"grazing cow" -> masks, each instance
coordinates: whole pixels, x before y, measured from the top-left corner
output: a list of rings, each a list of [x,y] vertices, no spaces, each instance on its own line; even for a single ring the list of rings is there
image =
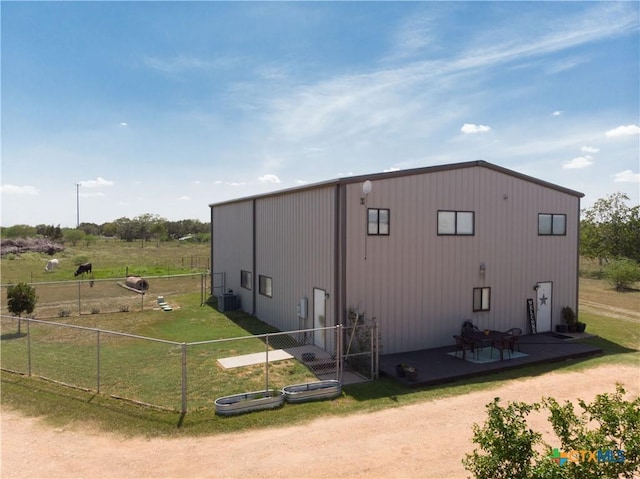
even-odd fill
[[[77,270],[74,274],[74,276],[77,276],[81,274],[88,273],[86,272],[91,273],[92,271],[92,264],[90,263],[84,263],[79,265]]]
[[[48,261],[45,267],[45,272],[53,272],[58,264],[59,264],[59,260],[57,259],[52,259]]]

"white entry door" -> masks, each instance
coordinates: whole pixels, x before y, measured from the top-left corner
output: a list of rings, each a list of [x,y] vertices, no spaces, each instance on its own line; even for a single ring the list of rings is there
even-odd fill
[[[321,328],[326,326],[326,293],[324,289],[314,288],[313,293],[314,302],[313,302],[314,328]],[[314,331],[314,344],[323,349],[325,348],[325,338],[326,330]]]
[[[552,330],[551,326],[552,298],[552,292],[553,286],[552,282],[539,282],[537,285],[537,302],[536,304],[537,332],[548,332]]]

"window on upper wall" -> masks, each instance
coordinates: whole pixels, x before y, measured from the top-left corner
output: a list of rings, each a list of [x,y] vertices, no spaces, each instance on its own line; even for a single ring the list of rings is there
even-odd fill
[[[438,235],[474,235],[475,225],[475,213],[472,211],[438,211]]]
[[[242,270],[241,271],[241,287],[250,290],[252,290],[252,273],[248,271]]]
[[[259,294],[272,298],[272,278],[264,275],[259,275]]]
[[[566,214],[556,214],[542,213],[538,215],[538,235],[555,235],[562,236],[566,235]]]
[[[482,287],[478,288],[473,288],[473,312],[482,311],[490,311],[490,306],[491,288],[487,287]]]
[[[367,211],[367,221],[368,227],[366,232],[370,235],[390,235],[390,209],[383,209],[369,208]]]

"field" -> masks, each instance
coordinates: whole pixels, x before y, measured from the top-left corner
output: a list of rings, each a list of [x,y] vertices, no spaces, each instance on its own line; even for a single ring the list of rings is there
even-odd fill
[[[616,293],[602,280],[582,279],[580,319],[586,322],[588,331],[599,336],[589,340],[606,351],[603,356],[575,362],[531,367],[486,378],[443,386],[409,390],[385,378],[374,382],[344,387],[346,393],[340,400],[324,403],[312,403],[281,409],[277,414],[257,413],[230,419],[222,419],[214,415],[211,404],[218,391],[233,391],[238,376],[215,373],[215,357],[259,350],[265,345],[257,339],[231,346],[226,351],[194,350],[188,356],[189,377],[198,379],[189,389],[189,413],[183,418],[173,412],[157,411],[114,400],[106,394],[97,395],[67,388],[49,382],[2,372],[2,402],[27,414],[42,415],[57,423],[89,421],[97,427],[134,435],[194,435],[311,420],[326,414],[340,415],[379,410],[441,397],[456,396],[495,387],[502,381],[522,376],[537,376],[556,370],[577,371],[604,365],[617,364],[637,367],[640,360],[640,320],[639,316],[640,292]],[[186,342],[270,332],[267,325],[240,313],[224,316],[217,311],[211,302],[201,307],[199,291],[172,296],[171,301],[177,306],[170,314],[152,308],[127,313],[89,314],[64,319],[73,323],[181,342]],[[110,362],[120,375],[108,374],[104,378],[106,392],[130,381],[144,389],[134,393],[143,398],[159,393],[161,403],[176,405],[176,377],[179,366],[179,351],[161,346],[141,350],[140,344],[133,340],[115,350],[121,355],[103,359],[107,367]],[[87,256],[101,259],[101,269],[113,272],[127,266],[139,270],[164,267],[160,263],[171,257],[188,258],[209,252],[207,245],[162,245],[141,248],[126,244],[109,243],[99,255],[93,245],[88,251],[79,249],[69,253],[70,257]],[[91,355],[67,346],[52,356],[47,350],[57,342],[47,331],[33,331],[33,340],[46,344],[38,364],[47,365],[62,357],[81,378],[85,373],[83,364],[92,362]],[[8,269],[18,282],[43,267],[43,258],[2,259],[3,283]],[[270,371],[270,379],[277,387],[309,379],[309,372],[297,362],[288,360],[288,365]],[[14,356],[13,324],[9,330],[3,323],[2,363],[4,368]],[[263,370],[247,370],[243,375],[258,388],[262,384]],[[143,264],[150,258],[163,258],[150,266]],[[58,273],[67,278],[70,267]],[[162,367],[169,357],[172,366]],[[156,252],[147,257],[147,249]],[[110,256],[116,265],[106,262]],[[87,388],[94,387],[89,378]],[[18,263],[26,267],[15,268]]]

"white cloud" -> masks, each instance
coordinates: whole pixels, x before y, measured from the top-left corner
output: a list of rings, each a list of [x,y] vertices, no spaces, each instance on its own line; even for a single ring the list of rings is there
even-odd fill
[[[640,134],[640,127],[636,125],[628,125],[624,126],[618,126],[618,127],[608,131],[605,134],[607,137],[612,138],[627,136],[638,135]]]
[[[86,188],[96,188],[104,186],[113,186],[115,182],[108,180],[103,179],[105,178],[99,177],[95,180],[85,180],[79,181],[80,186]]]
[[[348,173],[339,172],[338,175],[338,177],[352,176],[355,174],[352,172],[346,172]]]
[[[469,134],[484,133],[489,131],[492,129],[488,126],[484,125],[480,125],[465,123],[461,128],[461,132],[465,134]]]
[[[189,201],[191,198],[189,196],[185,195],[182,196],[177,199],[180,201]]]
[[[304,185],[308,184],[308,181],[306,180],[297,180],[294,182],[298,185]]]
[[[597,153],[601,150],[599,148],[588,146],[583,146],[581,149],[582,153],[593,154]]]
[[[582,157],[577,157],[563,164],[563,169],[578,169],[585,168],[590,166],[594,163],[594,159],[590,155],[586,155]]]
[[[640,173],[634,173],[630,170],[624,170],[624,171],[617,173],[613,175],[614,182],[625,183],[640,183]]]
[[[220,184],[224,183],[220,180],[216,180],[215,182],[214,180],[214,184]]]
[[[197,185],[201,184],[201,181],[199,180],[194,180],[190,183]]]
[[[237,186],[243,186],[247,184],[244,182],[230,182],[225,184],[236,187]]]
[[[561,116],[564,112],[560,110],[559,110],[552,112],[552,116]]]
[[[267,183],[276,184],[281,183],[281,181],[276,175],[272,174],[266,174],[264,175],[259,177],[258,180],[262,183]]]
[[[121,121],[120,126],[125,127],[129,126],[128,125],[128,123],[124,122],[122,122]]]
[[[80,192],[78,196],[86,198],[91,197],[103,197],[105,196],[104,193],[100,192],[84,193]]]
[[[39,191],[35,187],[31,186],[19,186],[7,184],[0,186],[0,191],[5,194],[12,195],[30,195],[35,196],[39,195]]]
[[[398,171],[401,169],[397,167],[391,167],[387,169],[382,170],[384,171],[382,172],[389,172]]]

